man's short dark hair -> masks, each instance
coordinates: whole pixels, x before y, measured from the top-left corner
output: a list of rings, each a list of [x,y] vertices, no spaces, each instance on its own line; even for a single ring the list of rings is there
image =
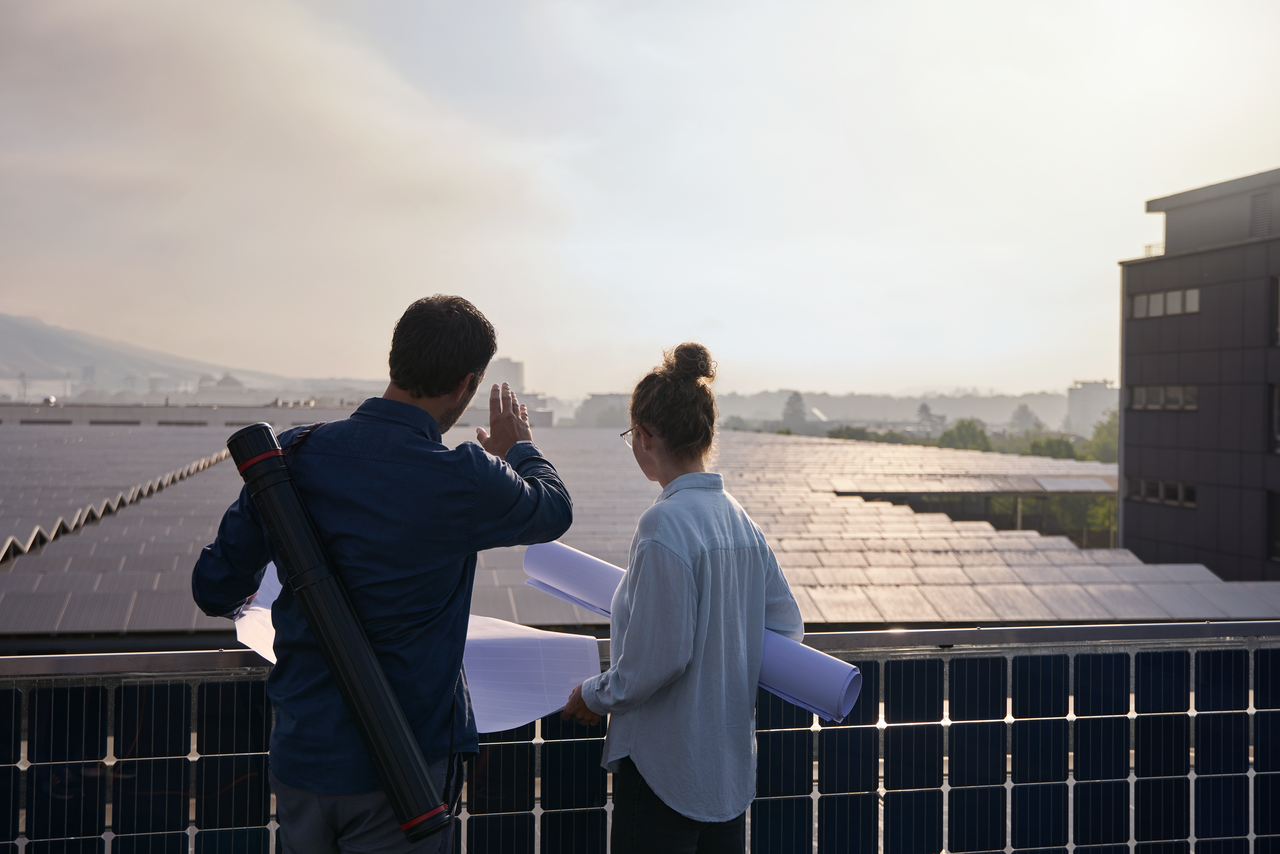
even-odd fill
[[[468,373],[475,373],[477,382],[496,351],[496,334],[492,325],[474,305],[462,297],[437,294],[414,302],[404,313],[395,326],[389,358],[390,378],[395,385],[415,397],[439,397],[455,390]]]

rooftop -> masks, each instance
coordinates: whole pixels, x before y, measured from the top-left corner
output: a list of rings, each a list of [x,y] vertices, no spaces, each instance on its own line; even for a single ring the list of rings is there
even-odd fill
[[[1114,466],[943,449],[728,431],[721,437],[717,466],[730,492],[758,522],[774,548],[811,628],[1280,618],[1280,583],[1224,583],[1201,565],[1145,565],[1123,549],[1079,549],[1066,539],[1022,531],[997,531],[985,522],[954,521],[942,513],[914,513],[910,508],[838,493],[844,483],[882,478],[957,486],[1003,478],[1022,486],[1052,478],[1114,480]],[[189,597],[190,567],[241,487],[233,466],[214,465],[39,550],[0,564],[0,622],[8,636],[228,632],[228,622],[200,615]],[[227,429],[142,427],[124,429],[0,425],[0,458],[6,471],[19,473],[0,495],[0,535],[15,525],[50,525],[53,516],[129,489],[129,485],[221,449]],[[624,567],[635,523],[660,490],[642,477],[615,430],[541,430],[536,439],[565,479],[575,501],[575,523],[563,542]],[[472,612],[537,626],[602,626],[606,620],[525,586],[520,547],[480,555]]]

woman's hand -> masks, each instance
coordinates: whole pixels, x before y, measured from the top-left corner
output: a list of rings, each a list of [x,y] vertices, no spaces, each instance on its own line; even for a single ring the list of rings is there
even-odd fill
[[[573,689],[561,714],[562,720],[570,720],[587,725],[594,725],[600,721],[601,716],[593,712],[584,702],[581,692],[581,684]]]

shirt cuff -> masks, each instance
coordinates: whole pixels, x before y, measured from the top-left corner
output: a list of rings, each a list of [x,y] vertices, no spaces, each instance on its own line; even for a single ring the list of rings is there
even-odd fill
[[[512,445],[505,457],[505,461],[510,465],[514,467],[525,460],[534,457],[542,457],[541,453],[535,444],[530,440],[521,440]]]
[[[601,677],[597,676],[583,682],[581,686],[581,696],[586,706],[594,713],[602,716],[608,713],[600,703],[596,695],[596,688]]]

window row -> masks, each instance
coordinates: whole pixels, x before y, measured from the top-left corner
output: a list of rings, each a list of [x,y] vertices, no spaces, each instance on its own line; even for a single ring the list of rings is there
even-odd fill
[[[1149,409],[1194,410],[1198,409],[1198,386],[1134,386],[1129,388],[1129,407],[1133,409]]]
[[[1129,478],[1127,498],[1131,499],[1184,507],[1196,507],[1196,489],[1194,485],[1140,478]]]
[[[1130,318],[1140,319],[1194,313],[1198,313],[1200,306],[1200,290],[1196,288],[1158,293],[1138,295],[1131,298]]]

